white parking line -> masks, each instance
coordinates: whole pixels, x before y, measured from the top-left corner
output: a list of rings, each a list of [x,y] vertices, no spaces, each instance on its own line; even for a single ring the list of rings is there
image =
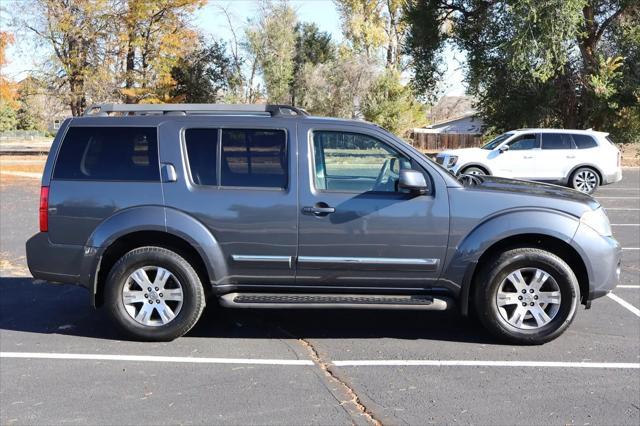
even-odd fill
[[[0,358],[50,359],[73,360],[119,361],[142,362],[157,362],[180,363],[207,364],[242,364],[265,365],[306,366],[314,365],[313,361],[309,360],[264,359],[225,358],[185,357],[159,356],[116,355],[93,354],[52,353],[12,352],[0,352]]]
[[[617,285],[616,288],[631,289],[640,289],[640,285]]]
[[[16,171],[12,171],[0,170],[0,173],[15,176],[31,178],[40,179],[42,178],[42,174],[40,173],[24,172]]]
[[[640,226],[640,224],[613,224],[612,222],[611,226]]]
[[[615,196],[598,196],[595,198],[600,199],[628,199],[639,200],[640,198],[640,197],[633,197]]]
[[[628,250],[632,251],[636,250],[640,250],[640,247],[624,247],[620,249],[624,250]]]
[[[619,369],[640,369],[640,363],[618,363],[596,362],[555,362],[533,361],[493,361],[471,360],[351,360],[349,361],[333,361],[334,365],[343,367],[348,366],[432,366],[436,367],[451,366],[493,367],[535,367],[542,368],[549,367],[572,368],[596,368]]]
[[[608,211],[640,211],[640,208],[609,208],[605,207],[605,210]]]
[[[209,364],[243,364],[266,365],[302,366],[314,366],[313,360],[255,359],[186,357],[154,356],[114,355],[92,354],[46,353],[16,352],[0,352],[0,358],[41,359],[75,360],[114,361],[149,362],[180,363]],[[432,366],[436,367],[457,366],[482,367],[526,367],[543,368],[547,367],[564,368],[590,368],[613,369],[640,369],[640,363],[581,362],[527,361],[455,360],[346,360],[330,362],[336,366]]]
[[[640,317],[640,310],[613,293],[608,293],[607,296],[637,316]]]

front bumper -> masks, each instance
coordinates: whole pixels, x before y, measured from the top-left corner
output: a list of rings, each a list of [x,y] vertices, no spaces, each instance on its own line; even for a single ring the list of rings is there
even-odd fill
[[[619,282],[621,266],[621,246],[615,238],[602,236],[586,225],[581,223],[579,226],[573,239],[574,246],[579,252],[585,264],[589,278],[589,290],[587,295],[582,294],[583,300],[589,301],[604,296],[615,288]]]

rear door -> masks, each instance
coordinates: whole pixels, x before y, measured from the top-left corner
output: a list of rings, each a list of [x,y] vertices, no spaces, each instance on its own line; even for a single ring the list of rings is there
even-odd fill
[[[335,286],[347,289],[357,289],[381,287],[394,288],[428,288],[434,284],[440,273],[448,241],[449,223],[448,193],[439,175],[424,170],[381,132],[359,126],[313,126],[299,120],[299,196],[300,200],[299,221],[299,244],[296,284],[310,286]],[[434,190],[431,194],[417,196],[397,188],[398,173],[401,168],[412,168],[422,171]]]
[[[540,161],[538,161],[539,177],[540,180],[554,181],[559,181],[563,180],[579,161],[577,155],[571,133],[551,133],[541,132],[542,145],[542,149],[540,153]]]
[[[177,172],[177,181],[163,184],[166,206],[190,214],[206,226],[218,242],[227,266],[227,274],[220,279],[218,285],[250,285],[293,284],[295,277],[295,258],[297,247],[297,208],[295,120],[289,119],[223,117],[210,119],[193,117],[189,120],[167,122],[161,126],[161,161],[174,166]]]

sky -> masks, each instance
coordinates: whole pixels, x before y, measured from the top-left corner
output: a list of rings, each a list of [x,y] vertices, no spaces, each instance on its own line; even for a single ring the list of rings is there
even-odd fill
[[[200,28],[206,36],[218,39],[222,39],[228,42],[232,37],[225,15],[220,11],[220,7],[225,7],[229,12],[237,34],[241,35],[247,20],[256,16],[259,3],[255,0],[209,0],[208,4],[196,13],[195,24]],[[332,0],[289,0],[297,12],[299,20],[303,22],[314,22],[320,30],[330,32],[333,40],[339,42],[343,40],[340,24],[339,15]],[[36,64],[46,52],[29,43],[19,32],[16,36],[16,45],[8,49],[9,65],[2,70],[3,74],[16,80],[23,78],[29,70],[34,68]],[[460,96],[464,94],[463,75],[460,62],[464,55],[451,49],[446,49],[445,54],[446,70],[443,85],[443,94],[453,96]],[[0,0],[6,7],[19,6],[21,0]],[[8,25],[8,17],[1,15],[0,20],[0,25],[4,30]]]

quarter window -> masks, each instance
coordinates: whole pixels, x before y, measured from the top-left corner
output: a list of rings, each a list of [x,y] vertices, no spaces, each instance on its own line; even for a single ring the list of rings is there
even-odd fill
[[[187,129],[185,132],[185,142],[190,170],[193,182],[199,185],[217,185],[217,174],[216,169],[217,159],[218,129]]]
[[[573,147],[572,139],[571,134],[561,133],[541,133],[542,141],[542,149],[549,150],[565,150],[572,149]]]
[[[398,188],[399,169],[412,169],[411,162],[404,156],[392,148],[376,139],[363,134],[329,131],[318,131],[313,133],[314,169],[314,178],[315,186],[318,190],[349,192],[400,192]]]
[[[156,127],[71,127],[67,132],[58,155],[53,178],[64,180],[99,180],[146,181],[159,181],[159,171],[157,137]]]
[[[221,185],[226,186],[261,187],[283,188],[287,187],[288,175],[287,170],[286,133],[282,130],[257,130],[235,129],[222,129]]]
[[[587,135],[575,134],[574,133],[573,138],[575,144],[578,149],[587,149],[597,147],[598,145],[594,138]]]

